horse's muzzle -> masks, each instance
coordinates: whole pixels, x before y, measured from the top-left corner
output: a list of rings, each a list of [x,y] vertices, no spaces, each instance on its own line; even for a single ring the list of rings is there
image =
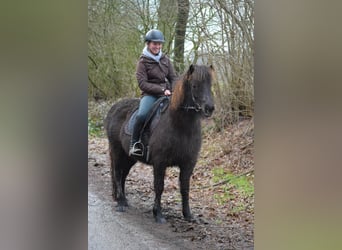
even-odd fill
[[[207,105],[204,105],[203,111],[203,115],[206,117],[210,117],[212,114],[215,108],[214,105],[210,105],[206,104]]]

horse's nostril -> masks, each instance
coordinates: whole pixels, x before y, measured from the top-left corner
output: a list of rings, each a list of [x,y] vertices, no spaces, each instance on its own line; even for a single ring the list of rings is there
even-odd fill
[[[205,114],[210,115],[211,115],[215,108],[214,107],[214,106],[209,105],[205,105],[205,110],[204,108]]]
[[[214,110],[214,106],[209,106],[209,105],[205,108],[209,111],[213,111]]]

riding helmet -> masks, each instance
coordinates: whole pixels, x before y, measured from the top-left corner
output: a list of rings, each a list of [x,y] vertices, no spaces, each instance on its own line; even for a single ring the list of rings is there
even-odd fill
[[[149,41],[158,42],[164,43],[165,42],[163,33],[160,31],[156,29],[153,29],[149,31],[146,34],[145,38],[145,42],[151,42]]]

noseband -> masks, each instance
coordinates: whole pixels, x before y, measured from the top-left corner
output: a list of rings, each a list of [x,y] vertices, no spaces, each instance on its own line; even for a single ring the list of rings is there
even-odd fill
[[[194,104],[194,105],[185,106],[181,106],[181,108],[187,110],[185,111],[194,110],[196,112],[200,112],[202,109],[201,105],[197,102],[196,101],[193,94],[191,86],[190,89],[192,100]]]

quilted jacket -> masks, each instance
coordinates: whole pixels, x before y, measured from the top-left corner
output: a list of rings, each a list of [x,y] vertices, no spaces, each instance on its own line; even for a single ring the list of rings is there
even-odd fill
[[[176,75],[170,60],[167,56],[163,54],[158,62],[144,55],[141,56],[137,64],[136,76],[139,86],[142,91],[142,95],[147,95],[160,96],[164,95],[164,91],[168,88],[172,92],[172,85],[176,79]]]

